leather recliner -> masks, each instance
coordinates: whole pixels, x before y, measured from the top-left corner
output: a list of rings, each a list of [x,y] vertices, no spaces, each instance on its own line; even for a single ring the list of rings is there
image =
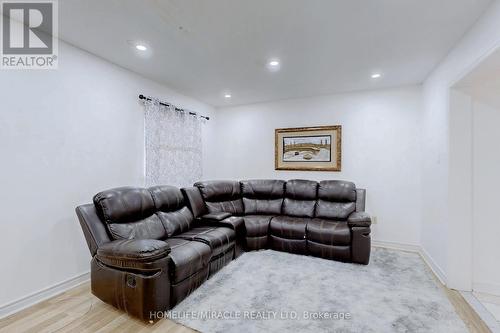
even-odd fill
[[[92,256],[91,267],[91,292],[105,302],[125,311],[129,314],[144,320],[150,320],[153,312],[166,310],[172,308],[223,266],[235,257],[236,233],[242,233],[243,219],[226,215],[216,220],[201,218],[195,219],[190,209],[186,206],[184,197],[180,190],[172,186],[158,186],[147,189],[130,187],[118,188],[101,192],[94,197],[94,203],[77,207],[76,211]]]
[[[353,183],[344,181],[274,180],[248,180],[244,181],[204,181],[180,190],[172,186],[157,186],[149,188],[122,187],[101,192],[94,196],[93,203],[77,207],[76,211],[91,253],[91,287],[93,294],[105,302],[143,320],[152,320],[151,314],[172,308],[217,271],[244,251],[270,249],[368,265],[370,254],[370,217],[365,212],[365,190],[356,188]]]
[[[244,246],[246,251],[270,248],[276,250],[311,255],[334,260],[364,264],[369,264],[371,243],[370,234],[371,218],[365,211],[365,189],[357,189],[354,183],[346,181],[332,180],[318,182],[314,181],[296,179],[287,181],[277,180],[217,181],[204,181],[195,183],[193,188],[183,189],[191,207],[199,207],[200,216],[208,212],[221,214],[226,213],[235,216],[243,216],[245,229]]]

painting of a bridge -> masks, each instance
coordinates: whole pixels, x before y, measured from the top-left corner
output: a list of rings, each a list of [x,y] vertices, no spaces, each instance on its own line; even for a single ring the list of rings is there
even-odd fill
[[[301,127],[297,128],[285,128],[275,129],[275,170],[323,171],[341,171],[341,162],[342,150],[341,146],[342,136],[342,125],[333,125],[331,126]]]
[[[286,162],[331,162],[331,135],[325,135],[323,136],[307,136],[285,137],[283,139],[283,161]]]

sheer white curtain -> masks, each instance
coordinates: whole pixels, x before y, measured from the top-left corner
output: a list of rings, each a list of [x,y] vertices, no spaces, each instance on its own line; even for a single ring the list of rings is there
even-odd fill
[[[173,106],[167,107],[159,104],[159,100],[145,101],[145,137],[146,181],[147,186],[159,185],[190,186],[195,182],[200,180],[202,176],[202,149],[201,126],[202,120],[195,116],[190,115],[187,111],[183,112],[175,111]]]

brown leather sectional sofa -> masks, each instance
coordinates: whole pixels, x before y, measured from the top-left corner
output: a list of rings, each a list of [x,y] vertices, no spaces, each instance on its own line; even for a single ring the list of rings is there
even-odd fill
[[[179,189],[172,186],[157,186],[149,188],[123,187],[101,192],[94,196],[93,203],[77,207],[76,211],[92,256],[91,267],[91,286],[93,294],[105,302],[143,320],[155,319],[150,314],[172,308],[217,271],[244,251],[270,249],[348,262],[368,264],[370,255],[370,216],[364,213],[365,199],[365,190],[356,188],[352,182],[330,180],[318,182],[306,180],[248,180],[244,181],[211,181],[199,182],[190,188]]]

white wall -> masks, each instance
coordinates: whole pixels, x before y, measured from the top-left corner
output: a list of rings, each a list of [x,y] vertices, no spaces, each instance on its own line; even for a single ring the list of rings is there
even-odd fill
[[[43,289],[88,271],[90,255],[74,211],[76,205],[90,202],[95,192],[115,186],[132,185],[142,186],[144,181],[143,107],[137,98],[140,93],[156,96],[179,105],[209,115],[213,109],[199,102],[61,42],[59,55],[60,63],[59,69],[54,71],[2,71],[0,75],[0,98],[2,105],[0,113],[0,149],[2,156],[0,167],[1,242],[0,247],[2,273],[0,277],[0,307]],[[205,125],[204,137],[209,136],[211,122]]]
[[[467,257],[472,251],[470,246],[458,244],[460,240],[465,238],[468,229],[457,228],[449,213],[458,214],[467,207],[460,206],[464,199],[454,195],[450,197],[450,191],[461,186],[452,182],[460,182],[460,175],[465,171],[460,168],[469,168],[458,164],[450,165],[450,161],[461,159],[450,156],[450,152],[460,152],[459,147],[449,147],[460,143],[457,141],[451,141],[454,129],[450,131],[450,126],[459,123],[450,117],[461,117],[459,112],[455,114],[450,110],[450,87],[496,48],[500,43],[500,1],[495,1],[480,19],[433,72],[424,84],[424,109],[422,123],[423,156],[422,171],[423,204],[422,209],[422,246],[430,259],[434,264],[434,268],[447,282],[450,287],[465,290],[470,290],[470,283],[462,272],[470,272],[472,263],[467,260],[456,260],[456,258]]]
[[[500,48],[486,59],[455,86],[470,102],[461,105],[469,104],[471,119],[466,130],[472,133],[472,137],[469,141],[473,153],[469,158],[469,164],[473,167],[469,174],[472,181],[471,199],[469,204],[472,208],[471,226],[472,232],[472,261],[473,265],[472,286],[473,290],[491,294],[500,295],[500,265],[497,264],[500,247],[498,240],[500,233],[500,226],[497,206],[500,201],[500,178],[497,173],[500,168],[500,153],[494,144],[500,142],[500,133],[497,128],[500,121],[500,69]],[[451,109],[455,113],[456,107]]]
[[[445,269],[447,258],[448,238],[444,236],[448,231],[446,223],[447,219],[448,169],[448,120],[447,113],[435,111],[447,109],[447,97],[449,92],[446,88],[425,84],[423,92],[422,133],[421,137],[422,147],[422,166],[421,170],[422,192],[422,205],[420,209],[422,213],[421,226],[421,247],[428,261],[442,280],[446,281]]]
[[[453,114],[449,119],[449,161],[448,165],[449,183],[448,203],[450,207],[448,217],[449,221],[448,236],[453,236],[448,243],[447,255],[448,267],[460,268],[460,274],[453,276],[454,287],[460,286],[460,289],[470,290],[472,286],[472,229],[473,207],[472,203],[473,197],[473,189],[472,172],[473,168],[472,157],[473,153],[472,140],[473,135],[472,130],[472,98],[468,95],[453,89],[450,92],[450,109]]]
[[[500,295],[500,266],[499,262],[500,244],[498,238],[500,234],[500,219],[497,208],[500,201],[500,178],[499,174],[500,166],[500,151],[496,146],[500,141],[500,133],[497,128],[500,123],[500,108],[486,105],[475,101],[473,108],[473,177],[474,181],[473,188],[473,219],[474,223],[473,242],[473,290]]]
[[[500,178],[497,173],[500,168],[500,153],[493,145],[500,141],[498,126],[500,122],[500,105],[486,105],[481,98],[488,97],[487,101],[494,101],[500,88],[500,82],[484,81],[479,88],[463,87],[459,90],[452,89],[450,97],[450,166],[449,202],[460,209],[450,209],[449,215],[450,227],[461,231],[452,233],[455,238],[449,240],[449,251],[458,255],[449,255],[449,266],[463,267],[462,273],[453,277],[453,281],[465,289],[500,295],[500,265],[497,264],[500,247],[498,240],[500,233],[500,226],[497,207],[500,200]],[[462,250],[467,248],[468,252]]]
[[[367,188],[367,210],[378,218],[378,224],[373,226],[373,235],[375,240],[412,244],[419,244],[421,195],[420,180],[420,132],[421,90],[418,86],[399,89],[315,97],[249,105],[216,110],[215,128],[213,142],[214,149],[209,153],[214,163],[207,167],[205,178],[218,179],[278,178],[284,179],[301,178],[317,180],[330,179],[342,179],[354,181],[358,187]],[[274,129],[286,127],[298,127],[337,124],[343,125],[342,151],[342,172],[307,172],[275,171],[274,166]]]

